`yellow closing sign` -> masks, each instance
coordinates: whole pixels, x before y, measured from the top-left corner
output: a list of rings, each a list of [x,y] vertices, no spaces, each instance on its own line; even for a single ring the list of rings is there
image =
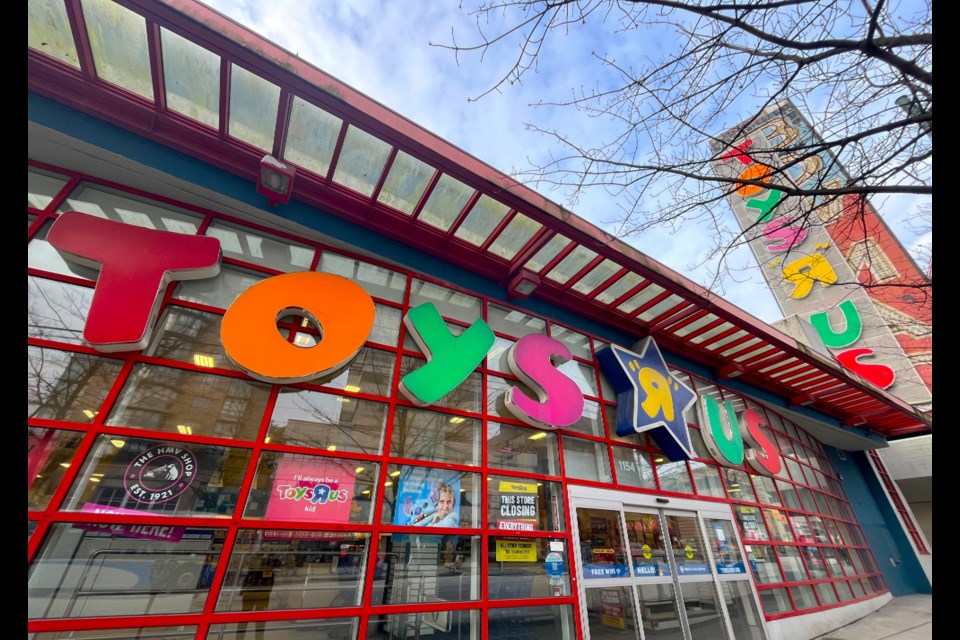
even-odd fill
[[[499,481],[499,491],[502,493],[530,493],[537,494],[537,485],[533,484],[507,481]]]
[[[537,562],[537,551],[535,542],[499,540],[496,540],[496,561],[501,562]]]

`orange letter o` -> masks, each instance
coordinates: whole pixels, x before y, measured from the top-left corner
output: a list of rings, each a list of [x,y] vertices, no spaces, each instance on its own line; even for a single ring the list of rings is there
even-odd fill
[[[750,180],[759,180],[766,182],[770,180],[771,168],[762,164],[754,164],[743,171],[738,177],[739,179]],[[764,189],[762,186],[742,184],[735,191],[742,196],[748,196],[756,193]]]
[[[237,366],[256,379],[271,383],[292,383],[303,382],[334,371],[351,360],[360,350],[373,327],[375,310],[373,301],[364,289],[352,281],[340,276],[314,272],[298,272],[274,276],[253,285],[240,295],[224,314],[221,327],[221,340],[227,355]],[[316,346],[305,348],[294,345],[281,335],[276,324],[278,318],[291,313],[301,314],[309,318],[321,328],[322,338]]]

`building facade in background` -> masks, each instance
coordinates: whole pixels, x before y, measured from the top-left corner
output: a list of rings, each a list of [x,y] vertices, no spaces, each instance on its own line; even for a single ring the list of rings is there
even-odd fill
[[[28,19],[28,637],[32,640],[133,638],[212,640],[324,638],[705,638],[807,640],[857,619],[899,594],[931,592],[928,556],[918,555],[870,460],[890,437],[931,432],[931,418],[780,331],[763,323],[296,57],[199,4],[183,0],[48,0],[30,3]]]

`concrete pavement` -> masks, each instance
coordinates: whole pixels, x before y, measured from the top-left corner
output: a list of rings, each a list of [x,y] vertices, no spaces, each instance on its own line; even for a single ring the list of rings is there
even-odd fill
[[[814,640],[929,640],[933,638],[932,617],[932,595],[915,595],[895,597],[878,610],[850,624],[812,639]]]

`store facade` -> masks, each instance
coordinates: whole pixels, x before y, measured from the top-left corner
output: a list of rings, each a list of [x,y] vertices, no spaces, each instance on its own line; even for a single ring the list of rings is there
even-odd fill
[[[684,280],[526,190],[399,117],[217,15],[191,2],[84,2],[31,4],[28,165],[28,632],[31,638],[555,638],[811,638],[883,605],[892,593],[929,592],[929,581],[865,457],[889,437],[932,429],[923,416]],[[259,182],[265,159],[291,182]]]

